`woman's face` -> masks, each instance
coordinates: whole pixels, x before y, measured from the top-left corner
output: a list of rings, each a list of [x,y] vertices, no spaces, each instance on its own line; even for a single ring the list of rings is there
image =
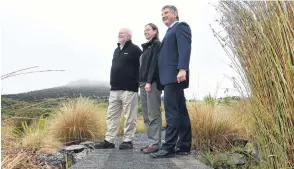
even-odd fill
[[[155,29],[154,31],[150,25],[146,25],[144,31],[145,38],[148,40],[152,39],[154,36],[155,38],[155,36],[157,32]]]

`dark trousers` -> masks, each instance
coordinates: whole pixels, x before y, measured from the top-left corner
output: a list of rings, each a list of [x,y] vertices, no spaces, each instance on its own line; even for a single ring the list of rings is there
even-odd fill
[[[191,147],[192,138],[190,118],[187,109],[186,104],[186,100],[184,94],[184,90],[182,84],[174,83],[163,86],[165,87],[164,88],[164,104],[166,120],[167,126],[166,124],[165,143],[162,145],[162,149],[172,152],[173,152],[175,148],[178,148],[183,151],[190,151]]]

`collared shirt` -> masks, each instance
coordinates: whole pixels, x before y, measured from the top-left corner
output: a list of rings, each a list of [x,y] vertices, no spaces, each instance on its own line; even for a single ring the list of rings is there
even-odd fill
[[[180,21],[176,21],[172,23],[169,27],[170,28],[174,26],[177,22],[178,22]]]
[[[127,42],[127,40],[123,45],[118,42],[120,50],[122,50],[125,45]]]
[[[125,46],[120,44],[121,45],[119,46],[121,51],[123,48]]]

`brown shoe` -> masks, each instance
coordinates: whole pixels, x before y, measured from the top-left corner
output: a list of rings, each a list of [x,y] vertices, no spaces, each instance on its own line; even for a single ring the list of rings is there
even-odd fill
[[[150,147],[149,147],[143,150],[144,155],[145,154],[148,154],[157,152],[158,150],[158,148]]]
[[[143,150],[148,148],[148,146],[143,146],[145,147],[141,147],[140,150],[140,151],[144,151]]]

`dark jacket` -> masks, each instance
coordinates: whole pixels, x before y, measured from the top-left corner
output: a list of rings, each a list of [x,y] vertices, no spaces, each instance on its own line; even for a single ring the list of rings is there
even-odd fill
[[[165,36],[162,41],[158,58],[158,64],[160,80],[161,84],[164,85],[172,83],[177,83],[177,75],[180,69],[187,69],[186,76],[186,81],[181,82],[184,89],[189,87],[189,68],[191,49],[191,40],[192,42],[191,34],[191,30],[188,24],[184,22],[179,22],[174,25],[170,28],[168,30]]]
[[[139,85],[138,81],[139,73],[139,65],[140,67],[139,59],[142,52],[141,49],[130,40],[126,42],[122,50],[120,48],[120,44],[117,45],[119,46],[115,49],[113,57],[112,62],[110,77],[110,81],[111,89],[112,91],[117,90],[127,90],[129,91],[138,92]]]
[[[156,82],[157,84],[157,88],[160,90],[162,90],[162,86],[160,84],[159,80],[158,63],[157,65],[158,59],[158,52],[161,45],[161,43],[158,38],[154,38],[151,40],[141,45],[143,49],[143,51],[142,55],[140,59],[141,61],[139,75],[139,82],[143,82],[150,83]]]

